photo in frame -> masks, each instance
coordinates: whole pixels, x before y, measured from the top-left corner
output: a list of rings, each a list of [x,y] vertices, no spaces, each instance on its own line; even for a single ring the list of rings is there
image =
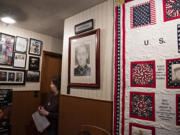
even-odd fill
[[[100,86],[100,29],[98,29],[96,30],[75,36],[69,38],[69,64],[68,68],[69,72],[68,79],[68,84],[71,88],[72,86],[77,87],[86,87],[99,88]]]
[[[34,55],[40,56],[41,54],[42,45],[42,41],[30,38],[29,52],[29,54]]]
[[[30,56],[29,59],[29,70],[34,71],[38,71],[39,70],[40,58],[38,57],[34,57]]]
[[[0,84],[3,85],[24,85],[25,83],[25,70],[13,69],[4,68],[0,68]]]
[[[166,62],[166,88],[171,89],[179,89],[180,87],[180,58],[175,58],[177,59],[167,59]]]
[[[17,52],[26,53],[27,51],[28,43],[28,39],[26,38],[21,37],[17,36],[16,38],[15,49],[13,49]]]
[[[14,61],[13,66],[17,68],[25,68],[26,67],[26,63],[27,55],[22,53],[14,53]]]
[[[40,80],[40,72],[38,71],[27,71],[26,76],[26,82],[39,82]]]
[[[14,36],[2,33],[0,33],[0,63],[1,65],[5,65],[12,66],[13,58],[13,50],[14,46],[15,38]]]

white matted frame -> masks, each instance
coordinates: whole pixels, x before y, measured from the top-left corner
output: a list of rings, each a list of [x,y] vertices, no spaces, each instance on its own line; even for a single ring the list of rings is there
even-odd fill
[[[14,59],[13,66],[17,68],[26,68],[26,63],[27,55],[22,53],[14,53]]]
[[[98,29],[86,33],[75,36],[69,38],[69,64],[68,68],[69,72],[68,79],[68,86],[71,87],[86,87],[99,88],[100,86],[100,29]]]
[[[17,52],[26,53],[27,52],[28,44],[28,39],[26,38],[21,37],[17,36],[16,35],[16,40],[15,49],[13,49]]]

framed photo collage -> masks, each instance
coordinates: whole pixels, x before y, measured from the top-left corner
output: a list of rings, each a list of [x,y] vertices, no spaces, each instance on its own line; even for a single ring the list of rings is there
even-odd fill
[[[0,33],[0,84],[3,85],[25,85],[25,82],[39,82],[40,78],[40,59],[42,48],[43,43],[42,41],[31,38],[30,39],[18,36],[15,36],[3,33]],[[28,70],[26,70],[27,64],[27,58],[28,60]]]

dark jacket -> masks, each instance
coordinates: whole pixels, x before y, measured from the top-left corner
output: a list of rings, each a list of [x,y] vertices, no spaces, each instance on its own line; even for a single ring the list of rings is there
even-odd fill
[[[49,115],[47,117],[50,123],[51,123],[49,127],[48,126],[47,130],[56,130],[57,132],[58,124],[58,119],[59,105],[59,94],[57,95],[52,94],[48,99],[46,105],[45,103],[44,107],[49,113]]]
[[[74,69],[74,75],[77,76],[90,76],[91,74],[91,69],[86,65],[83,67],[79,66]]]

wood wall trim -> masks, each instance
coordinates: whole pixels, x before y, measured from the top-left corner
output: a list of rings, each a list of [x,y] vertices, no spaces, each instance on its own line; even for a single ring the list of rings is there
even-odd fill
[[[104,100],[94,99],[82,97],[73,96],[71,95],[67,95],[61,94],[61,96],[73,98],[80,99],[88,100],[102,102],[113,103],[113,101]]]
[[[96,100],[84,98],[75,97],[71,96],[64,95],[60,95],[60,101],[59,120],[59,134],[62,135],[77,135],[81,130],[82,125],[90,125],[101,128],[111,133],[112,131],[112,118],[113,106],[112,102],[106,101]],[[68,129],[72,128],[71,129],[71,130]]]
[[[61,59],[62,55],[62,54],[51,52],[47,51],[43,51],[43,55],[47,55],[55,57],[60,57]]]

